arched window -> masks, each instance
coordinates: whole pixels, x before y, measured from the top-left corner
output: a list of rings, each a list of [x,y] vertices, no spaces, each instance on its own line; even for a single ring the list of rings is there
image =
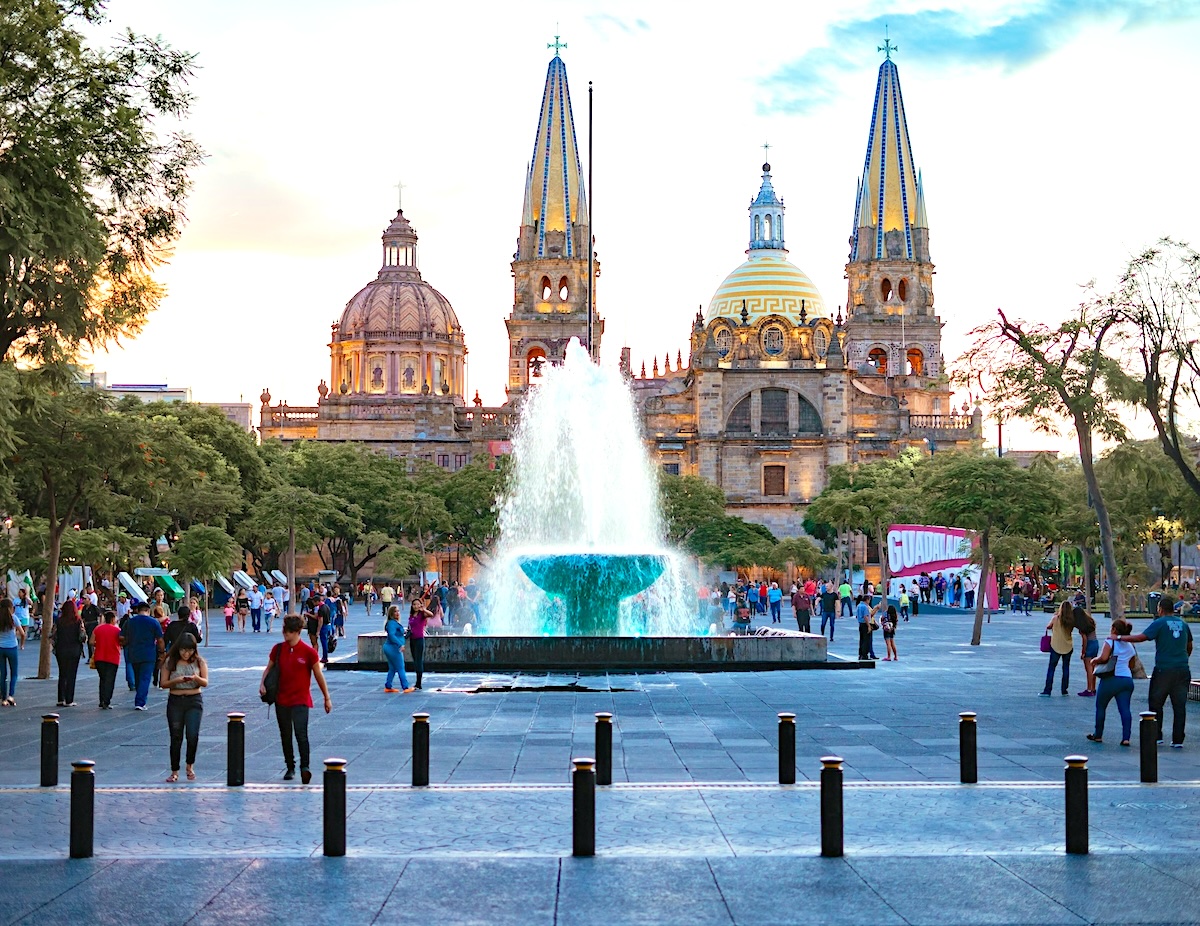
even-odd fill
[[[901,279],[898,284],[897,289],[898,298],[903,302],[907,300],[907,283],[906,279]]]
[[[551,283],[548,277],[543,276],[540,285],[542,301],[549,301],[552,292]]]
[[[823,358],[826,354],[829,346],[829,336],[826,330],[821,327],[816,327],[813,332],[813,344],[816,355]]]
[[[727,432],[733,434],[749,434],[751,429],[750,402],[750,396],[745,396],[734,408],[729,417],[726,428]]]
[[[560,301],[565,302],[568,300],[570,292],[567,278],[564,275],[559,282],[559,295]]]
[[[761,390],[761,433],[765,435],[787,435],[789,431],[788,424],[788,391],[783,389],[770,388]]]
[[[876,347],[871,350],[868,355],[868,363],[875,368],[876,371],[882,375],[887,375],[887,352],[882,348]]]
[[[774,240],[773,227],[773,216],[769,214],[765,216],[765,236],[767,240]]]
[[[781,354],[784,349],[784,333],[782,328],[777,325],[771,325],[764,330],[763,335],[763,348],[766,353],[773,356]]]
[[[762,240],[762,221],[761,216],[755,216],[754,221],[754,225],[753,236],[756,241]]]
[[[892,284],[890,280],[885,278],[881,281],[880,286],[881,300],[885,302],[889,300],[892,292]]]
[[[531,349],[526,358],[527,375],[527,379],[531,380],[536,379],[541,377],[543,368],[546,362],[546,353],[541,347]]]
[[[908,375],[923,376],[924,357],[923,353],[919,348],[909,348],[907,352],[907,357]]]
[[[717,332],[715,338],[716,346],[719,354],[723,357],[729,352],[731,345],[732,337],[731,330],[726,327],[722,327]]]
[[[823,429],[819,414],[814,406],[802,396],[798,396],[799,410],[799,417],[798,428],[799,432],[808,434],[821,433]]]

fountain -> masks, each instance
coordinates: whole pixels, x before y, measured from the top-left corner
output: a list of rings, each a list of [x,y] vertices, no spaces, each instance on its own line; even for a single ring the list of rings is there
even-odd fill
[[[570,342],[562,365],[545,367],[525,397],[512,448],[512,479],[499,508],[500,536],[496,555],[487,570],[481,619],[471,635],[433,636],[426,641],[426,665],[451,670],[507,669],[552,670],[776,668],[825,666],[825,637],[797,634],[762,637],[728,636],[697,603],[695,564],[665,543],[656,471],[646,451],[632,394],[619,372],[595,365],[577,340]],[[377,662],[372,643],[372,633],[359,638],[359,663]]]

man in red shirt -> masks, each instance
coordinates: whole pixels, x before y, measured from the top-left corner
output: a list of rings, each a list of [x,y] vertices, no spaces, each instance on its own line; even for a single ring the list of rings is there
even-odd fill
[[[333,708],[318,652],[301,640],[303,625],[300,616],[290,615],[283,620],[284,642],[273,647],[260,683],[260,696],[266,694],[266,677],[274,665],[279,665],[279,684],[275,707],[286,768],[284,780],[292,780],[295,776],[295,756],[293,750],[293,732],[299,753],[302,784],[311,782],[310,749],[308,734],[309,711],[312,707],[311,682],[314,675],[324,698],[324,710],[328,714]]]

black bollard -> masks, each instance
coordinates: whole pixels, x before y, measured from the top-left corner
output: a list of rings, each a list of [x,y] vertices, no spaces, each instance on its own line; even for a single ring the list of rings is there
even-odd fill
[[[413,713],[412,745],[412,783],[414,787],[428,786],[429,782],[430,736],[429,713]]]
[[[977,747],[977,714],[973,712],[960,712],[959,740],[960,762],[960,783],[978,783]]]
[[[1088,854],[1088,787],[1087,756],[1073,755],[1065,758],[1066,765],[1064,773],[1065,789],[1066,853],[1078,855]]]
[[[59,739],[59,713],[50,713],[42,716],[41,737],[41,754],[40,787],[54,787],[58,785]]]
[[[90,760],[72,761],[72,771],[70,785],[69,857],[73,859],[89,858],[93,857],[95,780],[94,771],[95,763]]]
[[[324,761],[325,769],[323,783],[323,854],[327,857],[343,857],[346,853],[347,783],[346,765],[348,760],[340,758],[329,758]]]
[[[612,714],[608,712],[598,712],[594,715],[596,719],[595,732],[596,778],[596,785],[612,785],[612,740],[613,736],[612,719]]]
[[[1140,713],[1139,734],[1140,762],[1141,783],[1156,783],[1158,779],[1157,740],[1157,719],[1154,711],[1144,711]]]
[[[778,779],[780,784],[796,784],[796,729],[794,713],[780,712],[778,716]]]
[[[244,786],[245,782],[245,726],[244,722],[245,714],[240,712],[231,712],[227,714],[228,719],[227,736],[227,786],[232,787]]]
[[[841,857],[844,853],[843,836],[844,826],[843,803],[843,784],[842,757],[828,756],[821,758],[822,766],[820,781],[821,857]]]
[[[574,767],[572,778],[573,792],[573,857],[591,857],[595,855],[595,789],[596,783],[595,760],[591,758],[578,758],[572,760]]]

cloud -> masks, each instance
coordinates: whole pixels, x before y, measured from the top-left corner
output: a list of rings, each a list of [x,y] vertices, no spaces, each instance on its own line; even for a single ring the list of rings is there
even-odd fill
[[[840,74],[861,68],[866,51],[876,49],[886,28],[901,48],[911,49],[923,65],[951,64],[992,65],[1012,70],[1031,64],[1070,42],[1087,25],[1100,22],[1115,23],[1121,28],[1180,22],[1200,19],[1200,4],[1195,0],[1044,0],[983,19],[979,14],[941,9],[880,16],[837,23],[827,30],[827,45],[811,50],[777,70],[762,82],[770,97],[761,107],[766,112],[804,113],[831,101],[838,95]]]
[[[614,15],[606,13],[602,14],[592,14],[585,17],[587,24],[595,31],[607,38],[611,30],[616,30],[625,35],[632,35],[638,32],[650,31],[650,27],[647,21],[641,18],[637,18],[631,21],[623,19]]]

